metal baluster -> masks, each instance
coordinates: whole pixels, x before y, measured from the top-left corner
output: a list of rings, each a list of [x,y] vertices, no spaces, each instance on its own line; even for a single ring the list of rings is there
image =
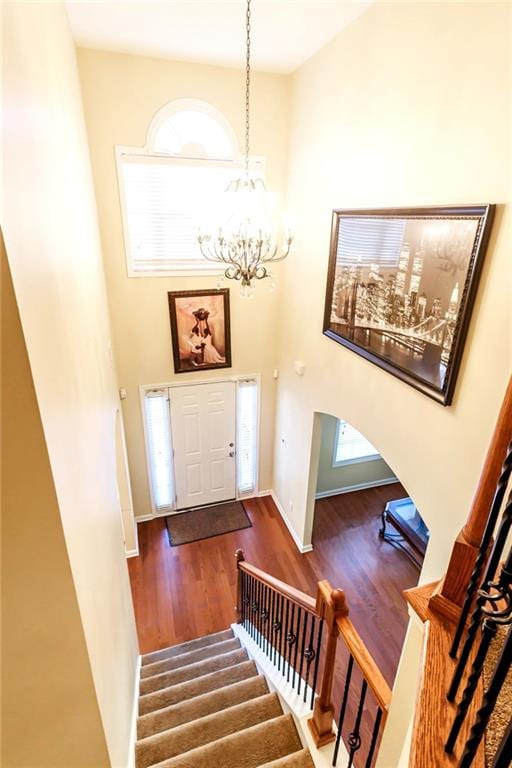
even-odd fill
[[[313,708],[317,681],[319,663],[321,646],[321,641],[324,621],[320,618],[318,633],[316,653],[315,663],[314,670],[312,691],[310,707]]]
[[[499,659],[494,671],[488,688],[484,695],[482,705],[477,713],[475,722],[471,730],[470,735],[466,743],[465,749],[459,764],[459,768],[470,768],[488,723],[498,696],[510,668],[512,657],[512,626],[508,631],[506,640]]]
[[[242,591],[241,600],[242,598],[242,603],[241,607],[242,611],[242,625],[245,629],[246,611],[246,587],[245,572],[242,571],[241,575]]]
[[[351,654],[349,658],[346,675],[344,690],[338,723],[338,730],[334,749],[332,765],[336,766],[340,743],[342,736],[342,727],[343,727],[347,704],[354,661],[354,660]]]
[[[274,627],[275,619],[275,610],[276,594],[274,590],[272,590],[271,599],[270,622],[270,627],[269,629],[270,633],[271,651],[270,656],[271,662],[272,660],[275,666],[275,631]]]
[[[290,680],[290,674],[292,654],[293,650],[293,646],[296,641],[296,636],[294,633],[294,631],[295,603],[292,603],[290,622],[290,624],[286,639],[287,640],[288,650],[287,654],[288,658],[287,679],[287,684]]]
[[[262,584],[258,580],[257,585],[257,603],[256,612],[257,634],[257,641],[259,646],[261,647],[261,639],[262,641],[261,632],[261,608],[262,588]]]
[[[350,749],[349,756],[349,760],[347,768],[351,768],[353,764],[353,759],[356,752],[360,749],[361,743],[360,728],[365,699],[368,685],[365,679],[363,679],[361,689],[360,700],[353,731],[351,731],[348,737],[348,745]]]
[[[300,624],[302,615],[302,610],[299,606],[297,613],[297,621],[295,631],[296,640],[295,643],[295,649],[293,666],[292,683],[292,688],[296,687],[295,686],[295,679],[297,668],[297,658],[298,654],[299,642]]]
[[[276,600],[277,605],[276,612],[276,619],[274,623],[275,631],[276,635],[275,640],[275,646],[277,658],[278,665],[278,672],[281,668],[280,642],[282,627],[282,597],[279,595],[277,595]]]
[[[472,700],[479,681],[490,644],[496,633],[498,626],[509,624],[512,620],[512,548],[508,555],[507,560],[501,572],[499,582],[489,584],[489,592],[479,590],[479,599],[491,603],[491,608],[481,610],[486,617],[483,623],[482,634],[477,653],[460,702],[458,706],[456,715],[444,749],[450,754],[453,750],[454,746]],[[498,609],[497,606],[503,602],[505,607]]]
[[[371,741],[366,762],[365,768],[371,768],[371,765],[375,749],[381,722],[382,716],[382,711],[379,705],[377,710]]]
[[[282,632],[281,643],[282,648],[283,664],[282,674],[285,676],[286,670],[286,657],[287,645],[286,643],[288,634],[289,618],[289,602],[290,601],[286,600],[286,615],[284,628],[284,632]]]
[[[306,638],[309,615],[306,611],[304,620],[302,638],[300,657],[300,665],[298,673],[298,688],[297,692],[299,696],[300,693],[302,678],[304,659],[305,646]]]
[[[256,637],[255,628],[256,630],[255,624],[255,620],[254,616],[256,608],[256,587],[257,581],[253,578],[251,578],[251,628],[252,630],[251,635],[254,641]]]
[[[316,618],[312,616],[310,635],[309,642],[304,654],[307,662],[306,667],[306,674],[304,690],[303,701],[305,704],[307,695],[307,687],[309,683],[310,673],[311,664],[315,657],[315,653],[313,643],[316,622]]]
[[[268,650],[269,646],[268,639],[268,620],[269,612],[268,608],[269,594],[269,589],[264,585],[264,594],[262,620],[263,624],[264,638],[264,650],[266,655],[268,656]]]
[[[455,659],[473,600],[479,584],[481,575],[492,539],[498,518],[512,470],[512,443],[509,443],[506,457],[504,461],[489,515],[471,577],[467,588],[466,595],[457,626],[450,651],[450,656]],[[494,572],[491,572],[490,578],[494,578]]]
[[[462,649],[447,696],[449,701],[454,701],[461,680],[475,640],[476,635],[481,619],[483,607],[487,599],[484,595],[484,591],[480,590],[467,632],[466,640]],[[491,582],[496,570],[512,524],[512,494],[510,494],[503,514],[502,519],[489,560],[483,582],[483,589]]]

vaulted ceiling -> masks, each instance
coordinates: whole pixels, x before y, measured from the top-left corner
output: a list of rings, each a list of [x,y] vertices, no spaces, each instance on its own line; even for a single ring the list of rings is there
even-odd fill
[[[76,44],[86,47],[232,66],[243,66],[245,53],[245,0],[170,0],[157,2],[153,0],[79,1],[67,0],[66,4]],[[251,21],[253,48],[252,64],[255,68],[284,73],[292,72],[370,6],[371,2],[332,0],[253,0]]]

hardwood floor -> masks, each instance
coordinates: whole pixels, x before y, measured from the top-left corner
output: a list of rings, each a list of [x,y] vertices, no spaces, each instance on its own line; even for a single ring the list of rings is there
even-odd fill
[[[303,555],[299,553],[270,496],[243,502],[254,527],[177,547],[169,547],[164,518],[139,524],[139,557],[128,560],[140,648],[143,653],[224,629],[233,622],[236,597],[236,575],[234,553],[237,548],[243,549],[246,560],[311,595],[315,595],[317,582],[324,578],[345,590],[352,620],[389,683],[393,683],[409,616],[400,591],[417,583],[419,572],[404,554],[378,538],[381,512],[386,501],[407,495],[399,483],[324,499],[317,501],[313,534],[313,551]]]

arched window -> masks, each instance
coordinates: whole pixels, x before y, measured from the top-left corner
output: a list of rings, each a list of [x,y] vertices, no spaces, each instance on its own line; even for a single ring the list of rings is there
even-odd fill
[[[193,99],[179,99],[168,104],[159,111],[149,126],[145,148],[116,147],[118,176],[128,272],[128,276],[148,276],[219,272],[219,264],[208,262],[201,255],[197,241],[198,230],[210,225],[217,203],[230,181],[240,176],[242,171],[242,161],[234,132],[222,114],[209,104]],[[262,175],[262,161],[255,160],[250,164],[258,167],[258,173]]]

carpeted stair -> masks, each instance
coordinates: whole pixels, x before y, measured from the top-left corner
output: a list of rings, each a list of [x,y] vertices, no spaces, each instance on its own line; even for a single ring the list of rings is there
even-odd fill
[[[142,656],[136,753],[136,768],[295,768],[315,768],[309,750],[303,748],[291,715],[284,714],[277,694],[270,692],[265,678],[259,673],[231,629]]]

